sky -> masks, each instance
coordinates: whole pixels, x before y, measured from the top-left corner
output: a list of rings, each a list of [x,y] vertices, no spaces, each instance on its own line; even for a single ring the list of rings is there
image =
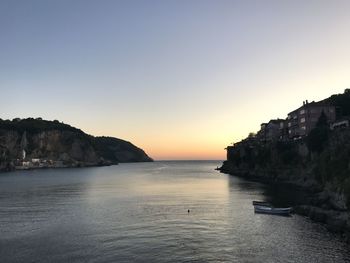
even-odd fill
[[[155,160],[226,159],[225,147],[246,137],[248,133],[258,131],[261,123],[276,118],[285,118],[289,112],[301,106],[304,100],[317,101],[350,88],[350,1],[296,0],[259,0],[255,1],[197,0],[157,1],[147,0],[42,0],[0,0],[0,119],[39,117],[50,120],[56,119],[81,129],[89,134],[112,136],[130,141],[143,149]]]

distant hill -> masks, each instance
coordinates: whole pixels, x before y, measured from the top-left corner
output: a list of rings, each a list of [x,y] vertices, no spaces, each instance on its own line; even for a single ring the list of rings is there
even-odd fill
[[[94,137],[93,144],[98,154],[107,160],[112,160],[123,163],[124,162],[148,162],[153,160],[145,154],[146,153],[141,149],[129,142],[124,140],[112,137],[106,137]]]
[[[0,120],[0,169],[7,170],[13,169],[25,161],[40,160],[40,165],[53,167],[57,166],[68,167],[116,164],[122,162],[148,162],[152,160],[144,151],[131,143],[118,138],[108,137],[96,137],[86,134],[81,130],[58,121],[50,121],[39,118],[33,118],[21,119],[17,118],[12,120]]]

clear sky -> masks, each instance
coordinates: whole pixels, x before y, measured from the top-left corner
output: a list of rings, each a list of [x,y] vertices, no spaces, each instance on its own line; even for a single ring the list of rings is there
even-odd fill
[[[161,1],[73,0],[0,0],[0,118],[31,117],[40,117],[51,120],[58,119],[79,128],[92,135],[108,135],[128,140],[142,148],[154,159],[224,159],[226,146],[247,136],[248,132],[257,132],[261,123],[277,117],[285,118],[288,113],[301,105],[303,100],[319,100],[350,87],[350,1],[294,0],[275,1],[261,0],[253,1],[195,0]]]

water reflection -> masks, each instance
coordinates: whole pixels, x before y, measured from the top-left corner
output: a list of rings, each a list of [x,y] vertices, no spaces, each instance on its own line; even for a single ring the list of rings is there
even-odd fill
[[[312,222],[306,218],[296,215],[289,217],[283,217],[264,214],[253,214],[252,200],[264,200],[268,201],[274,205],[283,207],[290,206],[300,203],[302,199],[308,197],[306,193],[297,188],[292,188],[288,185],[272,184],[274,185],[267,185],[256,182],[247,181],[233,176],[229,178],[232,198],[240,202],[240,208],[246,210],[246,214],[234,214],[231,216],[238,218],[239,223],[243,225],[242,229],[242,235],[252,248],[260,247],[255,252],[257,258],[251,259],[255,262],[260,261],[259,258],[263,257],[273,261],[284,262],[289,258],[294,262],[349,262],[350,251],[348,246],[340,241],[337,236],[327,231],[324,226]],[[242,243],[240,249],[244,249],[246,243]],[[249,209],[252,213],[247,217]]]
[[[221,174],[213,170],[220,163],[216,162],[161,162],[145,164],[126,164],[117,166],[96,168],[35,171],[0,176],[0,254],[1,262],[168,262],[284,262],[289,258],[293,262],[348,262],[349,252],[345,244],[327,232],[320,226],[298,216],[287,218],[255,214],[250,201],[264,199],[267,189],[260,184]]]

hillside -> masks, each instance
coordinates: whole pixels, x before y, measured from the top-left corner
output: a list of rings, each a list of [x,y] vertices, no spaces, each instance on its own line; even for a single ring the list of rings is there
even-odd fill
[[[35,119],[31,118],[26,119],[0,120],[0,170],[10,170],[18,168],[53,167],[65,167],[88,166],[116,164],[122,162],[147,162],[152,160],[144,151],[131,143],[120,139],[109,137],[96,137],[89,135],[78,129],[58,121],[49,121],[39,118]]]
[[[333,95],[326,99],[320,102],[323,102],[336,107],[337,114],[338,118],[345,116],[350,116],[350,89],[346,89],[344,93],[342,94],[337,94]]]
[[[259,134],[264,134],[264,130],[259,131],[257,135],[248,136],[246,139],[227,147],[227,159],[221,168],[221,172],[261,181],[270,184],[286,184],[301,188],[310,194],[309,198],[301,199],[294,203],[296,212],[306,215],[315,220],[326,224],[330,229],[344,233],[350,242],[350,129],[349,125],[350,115],[350,90],[346,89],[343,94],[337,94],[321,101],[321,105],[328,105],[336,109],[336,120],[332,123],[328,122],[323,110],[314,128],[307,135],[294,137],[277,136],[268,141],[265,137],[259,137]],[[297,123],[304,123],[305,114],[296,118]],[[338,123],[344,123],[336,129],[332,124]],[[290,123],[292,119],[286,118],[285,123]],[[289,125],[284,125],[288,130]]]

